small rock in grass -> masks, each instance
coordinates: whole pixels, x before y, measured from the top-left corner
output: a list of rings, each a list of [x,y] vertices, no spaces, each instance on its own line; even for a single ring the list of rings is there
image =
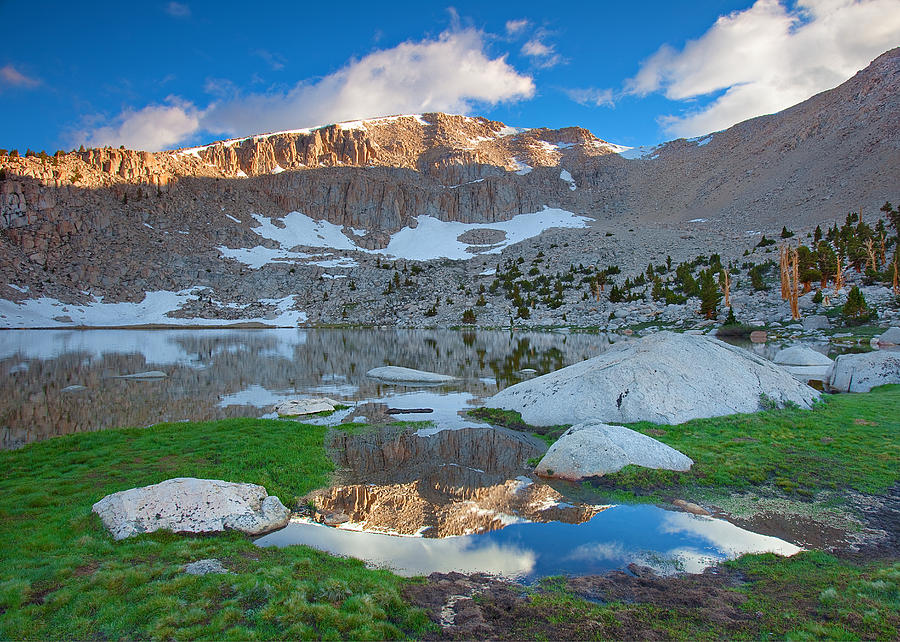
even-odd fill
[[[229,572],[218,559],[212,558],[195,561],[184,566],[184,572],[188,574],[195,575],[220,574],[225,574]]]

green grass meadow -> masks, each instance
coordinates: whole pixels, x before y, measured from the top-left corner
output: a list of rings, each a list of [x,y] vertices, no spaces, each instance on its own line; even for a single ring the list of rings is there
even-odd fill
[[[181,423],[71,435],[0,453],[0,639],[362,639],[417,638],[437,632],[425,613],[404,600],[403,588],[412,580],[303,547],[257,549],[249,538],[237,533],[192,537],[160,532],[114,542],[91,511],[91,505],[109,493],[181,476],[259,483],[293,509],[309,491],[328,485],[333,467],[324,447],[326,428],[279,420],[231,419],[213,422]],[[631,426],[684,452],[696,462],[689,473],[675,473],[630,467],[602,479],[602,487],[645,499],[706,489],[762,490],[813,502],[820,491],[883,494],[900,480],[900,386],[886,386],[867,394],[826,396],[813,410],[783,409],[662,426],[644,423]],[[585,638],[615,637],[616,628],[596,628],[626,615],[646,622],[648,636],[658,638],[898,639],[900,568],[896,559],[858,563],[812,551],[787,559],[769,555],[746,556],[727,565],[744,579],[731,589],[745,596],[741,609],[756,615],[734,628],[723,628],[693,611],[645,604],[588,603],[549,581],[527,589],[524,597],[547,622],[583,618]],[[220,559],[230,573],[194,576],[183,573],[185,563],[212,557]],[[513,414],[494,414],[488,420],[528,430]],[[525,625],[508,634],[531,637]],[[552,442],[561,427],[544,436]]]

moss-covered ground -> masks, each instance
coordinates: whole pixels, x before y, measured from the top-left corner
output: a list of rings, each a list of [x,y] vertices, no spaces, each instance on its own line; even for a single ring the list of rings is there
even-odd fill
[[[402,579],[386,571],[367,570],[361,562],[333,557],[306,547],[258,549],[247,537],[234,533],[208,537],[185,537],[159,532],[114,543],[91,510],[92,504],[109,493],[181,476],[213,478],[260,484],[290,507],[306,492],[327,484],[332,465],[323,448],[325,428],[275,420],[233,419],[215,422],[166,424],[142,429],[114,430],[56,438],[0,455],[0,639],[258,639],[385,639],[420,635],[430,626],[424,615],[401,599]],[[183,574],[183,564],[206,558],[218,558],[232,573],[201,576]]]

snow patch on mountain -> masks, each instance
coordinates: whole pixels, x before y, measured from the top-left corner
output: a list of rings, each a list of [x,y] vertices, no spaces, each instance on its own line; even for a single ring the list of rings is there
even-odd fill
[[[539,212],[518,215],[507,221],[491,223],[464,223],[439,220],[429,216],[417,216],[417,226],[413,228],[406,227],[393,235],[387,247],[373,252],[411,260],[429,260],[441,258],[465,261],[474,255],[471,245],[457,240],[459,236],[471,230],[482,229],[494,229],[503,231],[506,235],[504,240],[481,254],[499,254],[504,248],[540,234],[548,229],[556,227],[585,228],[589,219],[561,209],[546,208]]]
[[[223,257],[237,260],[256,270],[268,263],[280,261],[304,261],[323,257],[294,250],[298,246],[318,247],[339,250],[350,250],[413,260],[428,260],[442,258],[465,261],[477,253],[497,254],[510,245],[538,235],[553,227],[585,228],[589,219],[565,210],[546,208],[538,212],[518,215],[507,221],[491,223],[465,223],[439,220],[429,216],[419,216],[415,227],[405,227],[392,235],[388,247],[377,250],[366,249],[356,245],[350,238],[343,234],[341,226],[323,220],[317,221],[299,212],[293,212],[279,220],[281,227],[263,215],[251,214],[260,225],[252,230],[260,236],[278,243],[281,248],[258,246],[250,248],[228,248],[221,245],[217,248]],[[457,240],[463,233],[479,229],[501,230],[506,234],[504,240],[485,249]],[[321,267],[355,267],[356,261],[347,257],[310,262]],[[367,230],[353,230],[362,237]]]
[[[629,147],[613,144],[609,145],[622,157],[629,160],[642,159],[650,157],[652,159],[658,157],[658,155],[653,155],[655,151],[659,149],[662,145]]]

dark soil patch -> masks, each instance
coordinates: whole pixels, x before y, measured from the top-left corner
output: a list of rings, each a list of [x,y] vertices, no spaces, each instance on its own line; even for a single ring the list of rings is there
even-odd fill
[[[752,532],[775,537],[808,549],[824,550],[832,552],[838,552],[846,549],[850,546],[852,538],[845,530],[824,524],[820,521],[813,518],[801,516],[788,516],[781,514],[765,512],[757,514],[749,518],[737,518],[729,516],[717,515],[744,529]]]
[[[60,588],[58,584],[36,584],[31,588],[26,601],[27,604],[38,605],[43,604],[49,594],[59,589]]]
[[[74,569],[73,575],[77,577],[82,577],[92,575],[97,571],[100,566],[98,561],[95,560],[88,563],[79,566]]]
[[[856,551],[837,551],[837,554],[851,558],[865,560],[897,559],[900,555],[900,484],[895,484],[884,496],[859,495],[851,497],[851,503],[861,512],[868,535]]]
[[[484,576],[467,576],[456,573],[430,575],[427,583],[409,587],[406,592],[407,599],[426,610],[434,623],[443,624],[442,630],[431,633],[426,639],[667,639],[673,636],[670,624],[684,619],[722,631],[744,630],[757,616],[740,608],[747,596],[731,589],[740,584],[737,572],[718,569],[699,575],[660,577],[648,569],[632,566],[629,573],[618,571],[601,576],[580,577],[546,582],[537,588],[530,589]],[[595,608],[589,602],[616,605],[611,611]]]

